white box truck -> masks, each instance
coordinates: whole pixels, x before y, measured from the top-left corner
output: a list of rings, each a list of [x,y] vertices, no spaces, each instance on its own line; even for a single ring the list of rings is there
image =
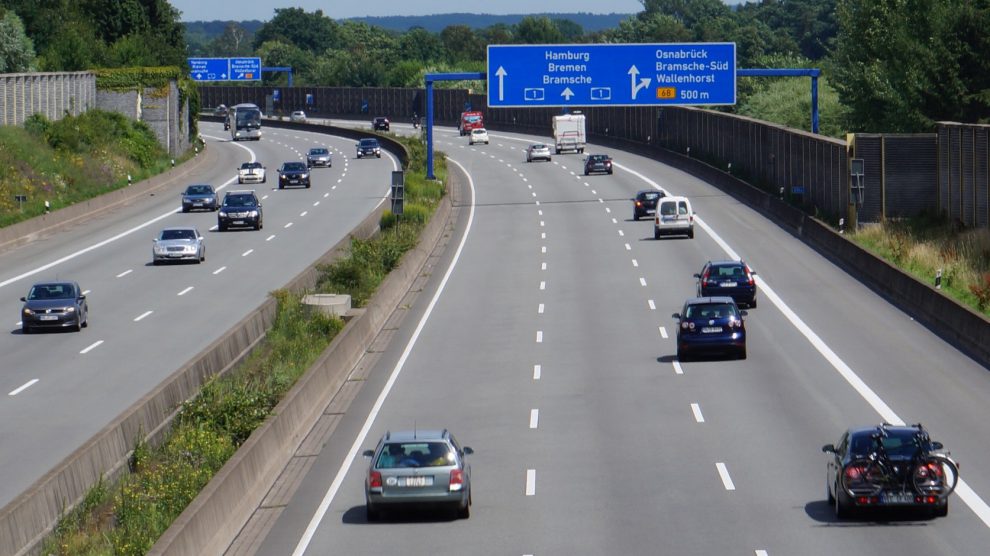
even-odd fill
[[[563,151],[570,150],[579,153],[583,153],[586,144],[585,115],[579,112],[574,113],[559,115],[553,117],[553,128],[556,154],[560,154]]]

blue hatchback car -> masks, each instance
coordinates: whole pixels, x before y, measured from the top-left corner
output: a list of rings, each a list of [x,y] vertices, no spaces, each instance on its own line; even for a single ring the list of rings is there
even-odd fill
[[[680,361],[684,361],[693,356],[704,353],[729,354],[741,359],[746,359],[746,333],[743,318],[747,313],[740,311],[732,297],[699,297],[686,300],[682,312],[672,314],[673,318],[678,319],[677,334],[677,356]]]
[[[723,296],[732,297],[739,306],[744,305],[748,308],[755,308],[757,304],[757,287],[754,277],[756,273],[742,260],[708,261],[700,273],[694,275],[698,280],[698,297]]]

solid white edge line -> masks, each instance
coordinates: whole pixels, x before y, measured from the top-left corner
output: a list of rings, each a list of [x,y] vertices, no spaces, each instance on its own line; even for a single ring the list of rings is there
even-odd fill
[[[717,470],[720,477],[726,490],[731,491],[736,490],[725,464],[721,462],[717,462],[716,465]]]
[[[36,378],[29,381],[23,385],[12,391],[8,393],[8,396],[15,396],[22,392],[36,383],[40,381]]]
[[[533,379],[535,380],[539,380],[541,379],[542,367],[539,363],[534,365],[533,375]]]
[[[456,164],[467,175],[471,193],[471,203],[465,232],[449,266],[440,283],[437,290],[426,309],[390,376],[350,449],[342,465],[317,509],[293,552],[293,556],[302,556],[307,548],[331,504],[354,460],[365,440],[385,400],[396,381],[417,340],[441,295],[457,263],[471,231],[475,210],[475,189],[472,178],[463,165],[448,157],[447,161]]]
[[[530,419],[529,426],[530,429],[538,429],[539,414],[539,410],[534,408],[535,409],[531,409]]]
[[[886,422],[896,425],[903,425],[904,421],[840,358],[825,343],[819,336],[809,328],[772,289],[759,275],[755,277],[759,286],[770,300],[825,358],[836,370],[879,415]],[[990,527],[990,506],[960,478],[955,492],[984,523],[988,527]],[[732,259],[742,258],[702,219],[696,216],[695,220],[725,252]],[[630,168],[617,164],[615,166],[638,177],[658,190],[669,193],[652,179]],[[675,370],[680,368],[675,360]]]
[[[536,469],[528,469],[526,475],[526,483],[525,492],[526,496],[534,496],[536,491]]]
[[[690,405],[695,419],[697,423],[704,423],[705,421],[699,405],[698,403],[691,403]]]

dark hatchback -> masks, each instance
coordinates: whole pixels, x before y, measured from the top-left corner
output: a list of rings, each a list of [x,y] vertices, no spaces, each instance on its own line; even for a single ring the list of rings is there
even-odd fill
[[[664,192],[651,189],[638,191],[636,195],[633,199],[633,220],[639,220],[642,216],[655,215],[658,202],[664,195]]]
[[[248,227],[258,230],[263,229],[263,212],[262,205],[253,191],[230,191],[225,196],[222,204],[218,212],[218,231],[224,231],[232,227]]]
[[[586,158],[584,168],[584,175],[589,175],[592,173],[604,173],[611,174],[613,173],[612,164],[612,160],[607,154],[591,154]]]
[[[375,131],[390,131],[390,120],[386,117],[375,117],[372,123],[372,126]]]
[[[281,189],[287,186],[292,185],[304,186],[306,188],[310,188],[311,184],[310,177],[310,171],[306,163],[300,162],[285,162],[279,169],[278,188]]]
[[[215,211],[219,208],[219,201],[217,193],[211,185],[205,184],[197,184],[188,186],[182,195],[182,212],[188,212],[195,209],[201,209]]]
[[[21,324],[23,333],[28,334],[35,330],[42,329],[57,329],[68,328],[77,332],[84,327],[88,326],[88,304],[85,297],[77,282],[45,282],[34,284],[31,288],[27,296],[20,299],[24,304],[21,311]]]
[[[360,140],[356,147],[356,157],[359,158],[370,156],[381,157],[381,147],[379,141],[373,138],[365,138]]]
[[[725,354],[733,355],[740,359],[747,358],[745,325],[743,319],[746,313],[739,310],[732,297],[700,297],[686,300],[682,312],[672,314],[673,318],[678,319],[677,332],[677,356],[680,361],[684,361],[693,356],[704,353]]]
[[[693,276],[698,279],[697,288],[699,297],[724,296],[732,297],[739,306],[744,305],[748,308],[755,308],[757,304],[757,286],[754,277],[757,273],[752,271],[744,261],[739,260],[733,261],[728,260],[724,261],[710,261],[706,263],[701,272]]]

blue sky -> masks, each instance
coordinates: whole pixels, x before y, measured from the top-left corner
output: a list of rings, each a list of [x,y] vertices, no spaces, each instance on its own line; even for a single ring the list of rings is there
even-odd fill
[[[216,20],[257,20],[266,21],[273,18],[275,8],[299,7],[309,12],[321,9],[325,15],[336,19],[354,17],[400,15],[427,15],[441,13],[478,13],[501,14],[552,13],[637,13],[642,11],[642,3],[638,0],[549,0],[502,0],[495,2],[488,0],[418,0],[402,2],[383,0],[368,2],[329,2],[318,0],[170,0],[171,4],[182,13],[181,21]],[[739,0],[729,0],[730,4],[739,3]]]

